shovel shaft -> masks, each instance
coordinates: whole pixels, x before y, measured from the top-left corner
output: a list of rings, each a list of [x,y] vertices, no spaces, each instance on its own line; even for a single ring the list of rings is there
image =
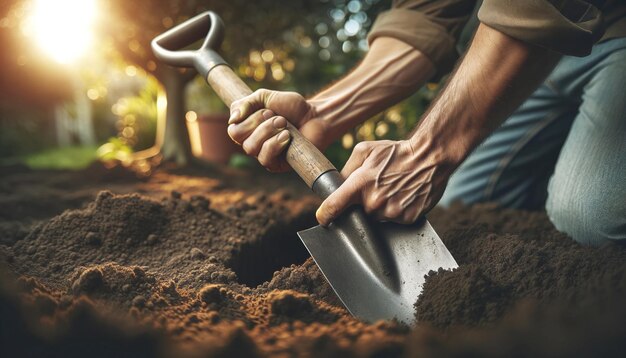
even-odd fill
[[[287,128],[291,137],[291,141],[286,151],[286,161],[311,189],[314,183],[322,174],[336,169],[324,155],[305,137],[292,124],[288,123]],[[232,103],[251,94],[252,90],[235,74],[229,66],[225,65],[217,65],[209,71],[206,79],[209,84],[226,105],[230,107]]]

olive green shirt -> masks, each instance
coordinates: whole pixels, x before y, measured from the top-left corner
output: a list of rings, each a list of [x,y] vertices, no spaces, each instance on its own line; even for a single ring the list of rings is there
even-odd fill
[[[396,38],[409,44],[425,54],[435,65],[440,74],[451,70],[459,55],[455,48],[462,30],[477,6],[481,6],[478,10],[478,20],[485,24],[519,40],[555,51],[565,55],[584,56],[590,53],[594,43],[617,37],[626,37],[626,0],[484,0],[481,5],[477,0],[394,0],[391,10],[381,13],[376,20],[368,36],[370,44],[377,37],[386,36]]]

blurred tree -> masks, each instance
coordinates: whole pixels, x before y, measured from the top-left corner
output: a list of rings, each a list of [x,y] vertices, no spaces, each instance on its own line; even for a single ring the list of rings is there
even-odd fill
[[[120,0],[107,3],[109,20],[105,22],[104,29],[112,46],[123,58],[141,68],[158,79],[165,89],[167,102],[166,116],[158,126],[156,145],[166,160],[173,160],[181,164],[187,163],[191,156],[189,142],[185,128],[184,117],[186,110],[184,90],[189,81],[196,76],[195,70],[180,70],[158,63],[150,48],[150,42],[157,35],[171,27],[205,10],[213,10],[222,17],[226,25],[226,38],[221,51],[226,59],[235,59],[248,54],[250,48],[261,47],[267,41],[278,41],[285,30],[302,21],[298,14],[305,14],[312,10],[330,6],[324,2],[316,2],[301,0],[283,1],[261,0],[253,1],[243,0],[217,1],[182,0]],[[138,155],[150,156],[157,153],[152,149]]]

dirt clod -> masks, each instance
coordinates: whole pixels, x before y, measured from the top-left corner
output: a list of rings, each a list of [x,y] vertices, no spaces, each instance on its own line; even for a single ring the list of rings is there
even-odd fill
[[[268,299],[271,303],[271,312],[276,315],[284,315],[290,317],[295,317],[308,314],[312,311],[313,307],[308,295],[292,291],[273,291],[268,295]]]
[[[137,296],[132,299],[132,305],[139,308],[144,307],[144,306],[146,303],[146,299],[144,296],[140,295]]]
[[[197,260],[202,260],[206,258],[206,256],[203,252],[203,251],[197,248],[192,248],[190,252],[191,258]]]
[[[202,301],[208,304],[219,303],[222,299],[222,294],[220,291],[222,285],[211,284],[210,285],[206,285],[199,290],[198,294],[198,298]]]
[[[96,233],[92,232],[88,232],[85,236],[85,242],[89,245],[95,246],[99,246],[102,244],[102,240],[101,239]]]
[[[91,268],[83,271],[73,283],[72,288],[73,292],[77,294],[84,293],[89,293],[95,291],[103,285],[103,275],[101,271],[97,268]]]

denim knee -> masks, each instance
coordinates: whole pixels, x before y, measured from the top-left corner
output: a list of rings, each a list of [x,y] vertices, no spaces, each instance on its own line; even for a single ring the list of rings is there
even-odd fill
[[[596,246],[600,245],[608,241],[626,240],[626,220],[624,214],[615,198],[608,190],[588,185],[584,190],[577,190],[567,186],[560,185],[551,181],[546,206],[547,213],[551,221],[555,225],[556,229],[567,234],[575,240],[582,244]]]

